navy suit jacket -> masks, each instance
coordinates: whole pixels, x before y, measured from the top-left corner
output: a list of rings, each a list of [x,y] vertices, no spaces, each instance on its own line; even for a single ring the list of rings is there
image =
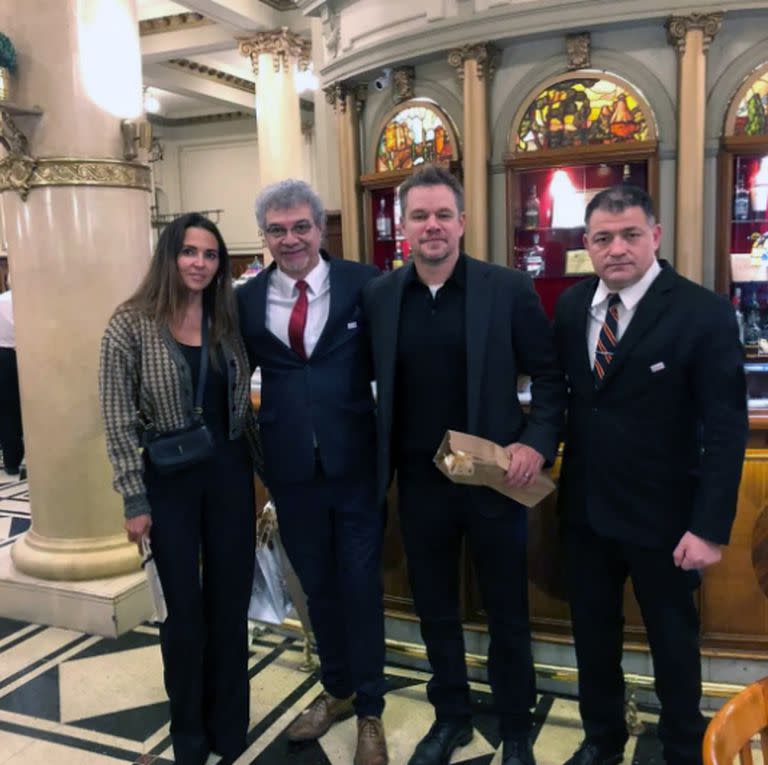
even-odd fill
[[[240,325],[252,368],[261,367],[261,404],[258,416],[265,459],[266,483],[295,483],[310,480],[316,474],[316,448],[325,476],[336,477],[373,473],[375,464],[375,434],[374,405],[370,384],[372,376],[368,338],[361,306],[361,292],[364,285],[379,273],[376,268],[358,263],[329,258],[322,252],[330,267],[330,305],[328,319],[312,355],[305,361],[266,328],[267,290],[270,275],[276,269],[273,264],[237,290]]]
[[[578,283],[565,292],[557,303],[555,325],[558,352],[569,383],[568,420],[564,460],[560,481],[560,504],[568,523],[587,524],[603,536],[651,547],[674,547],[686,530],[715,543],[727,543],[734,515],[748,429],[743,355],[733,309],[727,300],[677,274],[667,263],[661,260],[662,270],[641,300],[601,384],[595,385],[587,347],[589,308],[598,283],[597,276]]]
[[[536,449],[550,462],[555,458],[561,429],[565,397],[564,378],[558,367],[551,328],[529,277],[518,271],[479,261],[467,256],[465,317],[467,374],[467,416],[468,432],[504,445],[519,441]],[[391,446],[400,308],[404,286],[414,265],[409,264],[367,285],[364,294],[364,304],[370,328],[377,384],[378,460],[379,499],[383,499],[392,477]],[[509,511],[509,499],[490,489],[479,489],[474,494],[481,499],[479,510],[489,515]],[[533,399],[529,412],[525,413],[519,402],[517,388],[518,374],[531,374]]]

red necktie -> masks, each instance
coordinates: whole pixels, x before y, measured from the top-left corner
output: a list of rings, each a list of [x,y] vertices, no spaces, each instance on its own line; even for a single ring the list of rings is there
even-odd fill
[[[291,313],[288,326],[288,332],[290,347],[303,359],[307,358],[304,342],[304,334],[308,311],[307,282],[303,280],[298,280],[296,284],[299,294]]]

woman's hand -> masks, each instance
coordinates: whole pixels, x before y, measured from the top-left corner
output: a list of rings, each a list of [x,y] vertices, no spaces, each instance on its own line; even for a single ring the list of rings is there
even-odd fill
[[[128,541],[137,544],[141,553],[141,541],[144,536],[148,536],[152,525],[151,515],[147,514],[142,514],[125,520],[124,527],[127,533]]]

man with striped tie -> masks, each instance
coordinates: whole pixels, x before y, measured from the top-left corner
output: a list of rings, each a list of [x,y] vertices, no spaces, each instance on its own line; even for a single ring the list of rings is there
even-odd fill
[[[643,616],[655,670],[656,691],[662,706],[658,731],[668,765],[699,765],[704,722],[700,712],[701,678],[697,613],[693,599],[702,569],[720,560],[720,547],[728,541],[735,510],[748,427],[743,356],[734,313],[727,300],[678,275],[668,263],[656,259],[661,235],[648,194],[627,184],[598,193],[587,206],[585,242],[597,277],[580,282],[562,295],[556,308],[555,327],[559,356],[569,382],[568,424],[559,498],[565,525],[566,561],[579,678],[580,710],[586,738],[566,765],[615,765],[622,761],[628,735],[624,719],[624,681],[621,667],[624,583],[629,576]]]

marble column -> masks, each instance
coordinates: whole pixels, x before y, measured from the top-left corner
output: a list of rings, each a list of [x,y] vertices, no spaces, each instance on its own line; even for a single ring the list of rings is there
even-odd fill
[[[488,192],[488,180],[489,136],[487,100],[488,85],[494,74],[497,51],[491,44],[475,44],[452,50],[448,57],[449,64],[456,68],[458,77],[463,85],[464,116],[463,125],[463,175],[465,194],[466,222],[464,238],[466,252],[478,259],[488,261],[489,221]]]
[[[327,101],[332,105],[337,116],[339,148],[339,167],[341,210],[342,240],[345,259],[358,261],[362,260],[362,216],[360,196],[358,192],[358,182],[360,175],[359,119],[367,94],[366,86],[349,86],[342,83],[338,83],[325,89]]]
[[[710,43],[719,30],[723,13],[704,14],[693,13],[686,16],[671,16],[667,21],[669,43],[676,47],[678,55],[678,120],[677,151],[675,265],[679,273],[698,283],[702,282],[703,274],[704,206],[703,202],[706,93],[706,53]]]
[[[13,546],[11,555],[0,551],[0,614],[110,634],[148,616],[142,574],[119,576],[138,571],[139,556],[122,531],[122,502],[111,486],[112,471],[107,458],[99,407],[97,376],[100,338],[112,310],[136,288],[148,265],[151,247],[149,212],[150,171],[147,165],[125,160],[121,119],[141,117],[141,69],[135,0],[92,0],[85,9],[78,0],[30,0],[0,7],[0,27],[14,42],[18,57],[14,104],[0,104],[0,140],[6,151],[0,163],[0,209],[13,283],[17,347],[32,519],[31,530]],[[118,603],[134,599],[130,618],[120,611]],[[32,104],[39,106],[43,114],[28,113]],[[48,585],[45,580],[69,580]]]
[[[250,37],[238,39],[240,53],[250,58],[256,79],[256,112],[258,135],[259,173],[262,184],[266,185],[288,178],[309,179],[309,167],[305,168],[299,97],[296,89],[295,74],[299,69],[307,70],[310,60],[311,42],[284,28],[277,30],[258,33]]]

